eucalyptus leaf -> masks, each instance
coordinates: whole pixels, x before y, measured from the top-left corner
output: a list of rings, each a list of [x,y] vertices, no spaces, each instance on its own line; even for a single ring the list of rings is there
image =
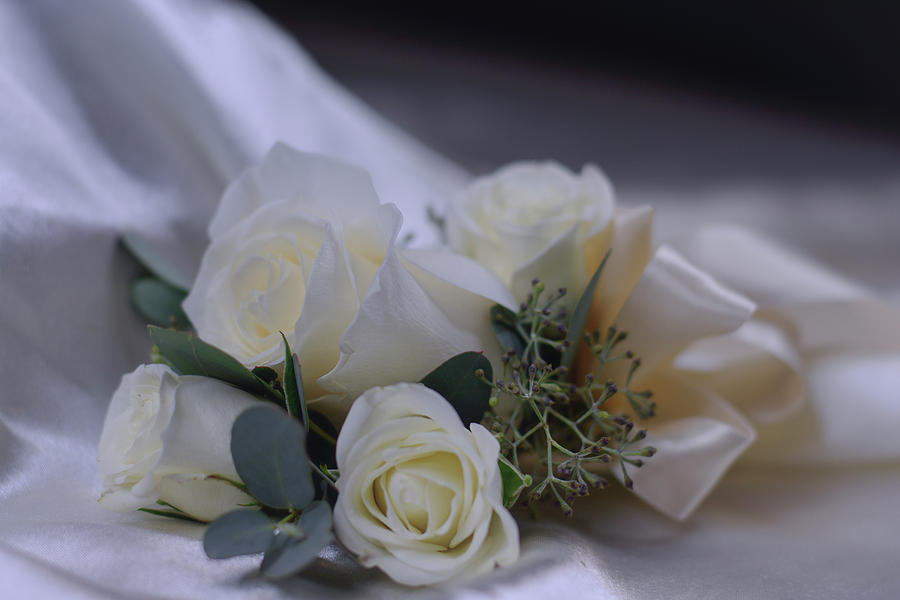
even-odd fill
[[[506,458],[501,455],[498,460],[498,464],[501,476],[504,507],[510,508],[516,503],[521,493],[532,483],[532,479],[529,475],[524,475],[513,465]]]
[[[176,261],[166,256],[171,250],[164,246],[132,233],[124,235],[122,239],[123,245],[135,259],[156,276],[173,287],[178,289],[186,294],[192,283],[192,278],[175,265]]]
[[[454,408],[465,425],[480,422],[489,405],[491,386],[475,376],[476,370],[482,370],[486,379],[491,382],[493,375],[491,364],[485,356],[478,352],[465,352],[452,357],[422,379],[421,383],[442,395]]]
[[[154,277],[142,277],[133,282],[131,288],[131,297],[135,307],[141,315],[153,324],[165,327],[172,327],[176,329],[187,329],[191,327],[190,321],[182,309],[181,304],[186,295],[183,291],[168,284],[161,280]]]
[[[261,573],[271,579],[286,577],[299,571],[314,561],[322,548],[332,540],[332,518],[330,506],[325,501],[315,501],[303,511],[299,521],[299,529],[302,533],[302,537],[280,533],[275,538],[272,545],[266,552],[261,565]]]
[[[223,515],[208,526],[205,532],[203,540],[204,549],[208,557],[219,559],[248,554],[253,554],[266,551],[271,545],[275,536],[274,532],[276,525],[270,518],[260,511],[246,510],[237,510]]]
[[[610,256],[611,250],[608,250],[584,291],[576,306],[569,324],[566,340],[569,344],[565,351],[559,365],[566,367],[570,371],[582,338],[584,328],[590,311],[597,286],[602,272]]]
[[[305,431],[298,421],[290,417],[280,409],[269,404],[261,404],[242,411],[232,426],[231,451],[236,470],[252,495],[264,505],[280,509],[302,509],[313,500],[314,490],[305,445]]]
[[[516,314],[504,306],[497,304],[492,307],[490,311],[490,318],[493,329],[503,352],[513,349],[520,357],[524,352],[525,346],[525,342],[516,329]]]
[[[282,332],[282,337],[284,341],[285,351],[284,387],[288,412],[290,415],[301,419],[307,431],[309,430],[309,421],[303,388],[302,378],[300,366],[298,358],[296,354],[292,352],[289,343]]]
[[[180,373],[184,375],[200,375],[224,381],[252,394],[283,402],[283,398],[277,390],[252,373],[234,358],[190,333],[150,326],[149,330],[151,338],[157,347],[160,355]]]

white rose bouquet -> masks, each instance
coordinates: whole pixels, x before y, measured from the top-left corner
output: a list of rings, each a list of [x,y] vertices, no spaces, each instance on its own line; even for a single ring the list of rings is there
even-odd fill
[[[148,271],[131,287],[134,306],[151,322],[152,362],[125,376],[111,403],[98,450],[105,507],[210,523],[203,539],[207,555],[217,558],[264,552],[261,570],[268,577],[284,577],[309,566],[333,536],[365,566],[377,567],[399,583],[421,585],[483,573],[518,560],[518,531],[511,510],[527,506],[535,516],[545,500],[571,515],[575,498],[605,486],[610,473],[662,511],[682,519],[705,492],[676,486],[660,494],[668,472],[642,468],[658,451],[644,440],[677,449],[662,463],[677,471],[679,429],[677,404],[698,394],[673,366],[673,357],[694,340],[736,329],[753,307],[664,248],[650,259],[650,210],[617,210],[609,183],[597,169],[587,166],[579,177],[556,164],[518,164],[475,182],[448,206],[445,223],[451,250],[408,250],[398,238],[402,218],[396,206],[379,202],[367,173],[340,162],[279,145],[228,188],[208,229],[211,241],[193,284],[178,278],[145,241],[131,235],[124,244]],[[738,423],[718,417],[719,445],[699,471],[714,478],[748,442]],[[663,427],[635,425],[663,413]]]

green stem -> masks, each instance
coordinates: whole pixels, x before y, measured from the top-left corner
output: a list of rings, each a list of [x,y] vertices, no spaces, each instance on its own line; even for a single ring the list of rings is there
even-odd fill
[[[336,439],[330,435],[326,432],[314,422],[311,420],[308,421],[309,429],[318,435],[327,442],[333,446],[336,446]]]

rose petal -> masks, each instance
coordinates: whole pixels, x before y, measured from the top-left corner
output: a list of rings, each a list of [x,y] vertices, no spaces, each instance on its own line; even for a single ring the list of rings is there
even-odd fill
[[[236,479],[238,475],[231,460],[230,435],[232,423],[242,411],[258,403],[258,399],[243,391],[214,379],[196,376],[181,376],[175,391],[175,407],[170,424],[162,436],[163,450],[155,470],[158,476],[172,473],[191,474],[202,473],[217,474]]]
[[[500,369],[499,357],[501,350],[488,316],[492,305],[499,304],[515,311],[517,304],[513,296],[496,275],[471,259],[445,250],[405,250],[400,255],[404,265],[432,301],[440,308],[444,315],[460,329],[470,331],[480,340],[479,349],[485,352],[495,369]],[[472,318],[480,314],[483,318]]]
[[[173,474],[162,477],[157,485],[160,498],[188,515],[205,522],[210,522],[228,512],[239,509],[254,501],[253,498],[226,481],[210,478],[205,474]]]
[[[369,175],[365,170],[319,154],[301,152],[278,142],[269,152],[258,167],[250,168],[227,191],[209,227],[210,237],[213,241],[246,218],[260,206],[270,202],[288,200],[295,204],[298,213],[310,217],[327,219],[337,223],[351,223],[375,209],[379,202]]]
[[[358,307],[357,294],[343,245],[337,237],[333,228],[327,225],[325,236],[312,268],[301,313],[290,340],[292,349],[298,354],[305,389],[311,398],[322,396],[324,391],[318,383],[319,378],[334,368],[340,355],[338,348],[341,336],[355,317]]]
[[[532,290],[532,280],[537,279],[544,281],[549,294],[563,287],[571,289],[573,295],[567,299],[571,308],[577,300],[586,284],[584,272],[584,257],[579,238],[581,224],[575,223],[556,238],[530,260],[515,270],[511,280],[511,289],[516,298],[525,299]]]
[[[395,250],[391,248],[353,322],[346,331],[340,342],[341,356],[335,369],[320,379],[320,385],[331,391],[353,397],[374,386],[399,381],[417,381],[446,360],[459,353],[469,350],[481,351],[482,344],[475,334],[455,325],[429,297],[408,271],[403,267]]]

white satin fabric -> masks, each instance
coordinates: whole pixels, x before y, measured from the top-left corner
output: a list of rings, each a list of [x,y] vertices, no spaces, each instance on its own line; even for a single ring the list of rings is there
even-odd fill
[[[324,76],[293,42],[245,5],[213,1],[11,0],[0,5],[0,371],[0,588],[4,596],[41,598],[350,597],[539,597],[562,590],[587,598],[900,596],[894,568],[900,547],[896,534],[900,447],[900,313],[865,290],[754,235],[731,229],[706,229],[656,253],[619,319],[660,351],[645,357],[647,380],[659,398],[680,399],[662,408],[650,436],[662,451],[637,474],[636,489],[652,506],[678,519],[700,509],[684,524],[664,517],[617,490],[578,504],[574,522],[523,520],[523,556],[518,565],[472,582],[451,583],[436,589],[405,591],[375,572],[363,570],[334,545],[307,574],[276,585],[254,576],[257,556],[212,562],[203,556],[199,527],[138,514],[118,515],[100,508],[96,447],[107,403],[121,376],[145,359],[149,345],[143,325],[127,304],[127,284],[135,269],[116,244],[121,233],[134,230],[161,244],[189,277],[195,272],[206,240],[203,233],[225,185],[279,139],[302,149],[331,154],[370,170],[382,200],[398,203],[419,245],[434,241],[423,207],[464,183],[467,174],[386,123]],[[652,309],[661,295],[669,299],[664,313]],[[748,463],[721,480],[734,461]]]

